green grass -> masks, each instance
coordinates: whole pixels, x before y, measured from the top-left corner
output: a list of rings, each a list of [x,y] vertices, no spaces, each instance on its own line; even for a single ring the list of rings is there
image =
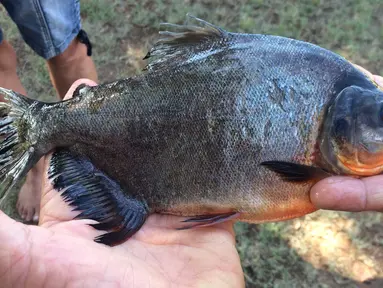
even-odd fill
[[[81,0],[83,24],[94,46],[94,58],[101,83],[137,74],[145,63],[141,60],[157,35],[157,29],[160,22],[183,23],[187,12],[233,32],[260,33],[279,35],[307,41],[314,43],[339,53],[354,62],[363,65],[374,73],[383,74],[383,2],[379,0],[305,0],[297,1],[273,0],[269,1],[257,0],[181,0],[177,1],[163,0],[123,1]],[[377,213],[362,213],[358,214],[327,212],[320,212],[294,221],[256,225],[251,225],[240,223],[236,225],[237,244],[246,276],[247,287],[356,287],[353,279],[360,280],[367,275],[383,278],[383,216]],[[35,55],[23,42],[18,33],[17,29],[4,12],[0,10],[0,26],[15,48],[19,57],[18,71],[23,84],[31,97],[51,101],[56,99],[44,61]],[[11,196],[5,208],[6,212],[15,217],[14,208],[16,193]],[[347,248],[347,253],[342,252],[342,248]],[[331,253],[325,253],[328,248]]]

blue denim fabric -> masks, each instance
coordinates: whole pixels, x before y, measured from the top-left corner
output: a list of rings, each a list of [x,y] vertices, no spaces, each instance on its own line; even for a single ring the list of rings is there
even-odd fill
[[[63,52],[77,35],[81,28],[80,5],[79,0],[0,0],[13,20],[16,24],[24,40],[37,54],[46,59],[51,58]],[[0,29],[0,43],[2,39],[2,34]]]

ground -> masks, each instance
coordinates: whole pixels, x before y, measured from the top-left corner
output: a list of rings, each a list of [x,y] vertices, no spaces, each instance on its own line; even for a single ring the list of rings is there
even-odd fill
[[[334,51],[377,74],[383,75],[383,2],[379,0],[330,0],[326,1],[318,0],[285,1],[281,0],[264,1],[260,0],[187,0],[183,1],[153,0],[133,1],[113,0],[82,0],[81,5],[84,27],[94,45],[94,56],[101,82],[127,77],[139,73],[145,63],[142,59],[157,35],[158,23],[166,21],[181,24],[188,12],[231,31],[242,32],[274,34],[309,41]],[[372,278],[383,278],[383,215],[379,213],[345,213],[321,211],[302,218],[281,223],[273,223],[258,225],[236,224],[237,246],[240,253],[248,287],[357,287],[357,282]],[[5,35],[16,48],[19,59],[19,74],[27,90],[30,97],[50,101],[57,99],[54,91],[50,84],[49,77],[43,60],[37,57],[23,42],[16,28],[2,9],[0,13],[0,23]],[[15,194],[10,197],[3,209],[14,217]]]

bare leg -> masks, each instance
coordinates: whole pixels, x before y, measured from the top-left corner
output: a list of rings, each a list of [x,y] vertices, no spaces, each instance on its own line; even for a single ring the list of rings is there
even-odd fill
[[[33,168],[30,171],[23,186],[20,191],[17,203],[17,210],[22,219],[26,221],[37,221],[40,207],[41,189],[41,180],[43,168],[43,162],[41,159],[38,164]],[[0,86],[6,88],[11,89],[26,96],[26,92],[21,83],[17,75],[16,70],[17,60],[16,55],[11,45],[4,40],[0,44]],[[1,96],[0,101],[4,101],[3,97]]]
[[[12,46],[4,39],[0,44],[0,86],[13,90],[26,96],[26,92],[21,83],[17,75],[16,70],[17,60],[15,52]],[[1,96],[0,101],[4,101],[3,97]]]
[[[51,80],[57,91],[61,99],[63,99],[66,93],[72,84],[77,80],[81,78],[86,78],[98,82],[96,69],[91,57],[87,56],[87,47],[76,39],[71,42],[71,43],[65,51],[61,54],[48,60],[48,66],[50,74]]]

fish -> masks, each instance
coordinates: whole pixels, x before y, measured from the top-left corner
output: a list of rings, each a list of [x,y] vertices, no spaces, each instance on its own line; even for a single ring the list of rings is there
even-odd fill
[[[104,245],[114,246],[126,241],[142,227],[149,215],[156,213],[183,216],[179,229],[196,229],[229,220],[256,223],[287,220],[308,214],[318,210],[310,201],[309,191],[315,183],[333,175],[349,175],[361,178],[383,172],[383,92],[373,80],[340,55],[311,43],[274,35],[233,33],[188,14],[186,23],[182,25],[167,23],[161,24],[160,37],[145,57],[148,62],[142,72],[130,77],[93,86],[80,85],[69,100],[49,103],[33,100],[13,91],[1,88],[0,93],[4,94],[6,102],[0,104],[0,133],[3,137],[0,148],[0,175],[3,196],[46,154],[53,152],[47,173],[50,182],[62,197],[78,214],[77,219],[91,219],[96,221],[92,228],[106,232],[93,240]]]

